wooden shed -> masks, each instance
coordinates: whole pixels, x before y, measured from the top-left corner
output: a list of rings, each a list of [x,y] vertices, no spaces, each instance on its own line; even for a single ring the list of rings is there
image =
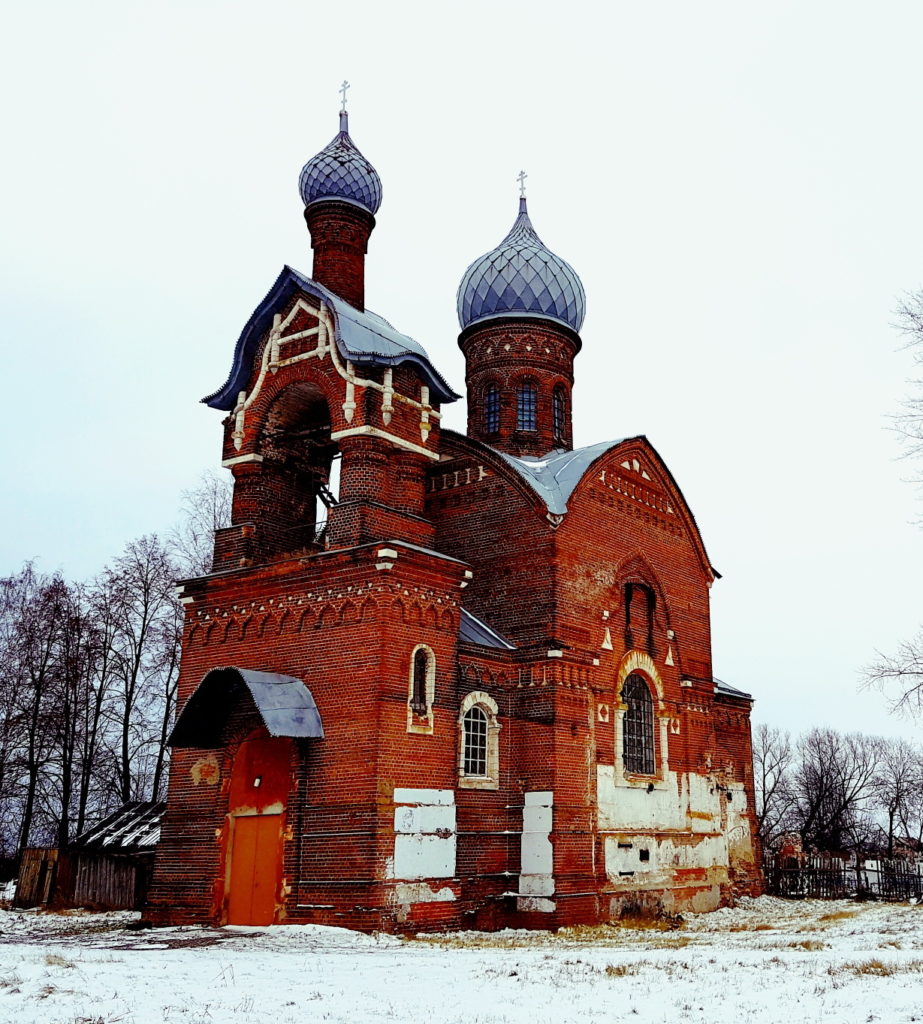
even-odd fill
[[[14,904],[21,907],[42,906],[51,908],[142,909],[149,885],[164,806],[163,802],[131,801],[79,836],[66,849],[46,848],[31,848],[24,851],[19,873]]]

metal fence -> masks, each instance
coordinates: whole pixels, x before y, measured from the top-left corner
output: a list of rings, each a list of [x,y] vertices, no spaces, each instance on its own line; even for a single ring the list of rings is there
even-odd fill
[[[846,898],[855,897],[893,899],[923,898],[923,862],[900,859],[848,859],[834,855],[813,853],[796,856],[768,855],[764,861],[764,875],[767,893],[789,898]]]

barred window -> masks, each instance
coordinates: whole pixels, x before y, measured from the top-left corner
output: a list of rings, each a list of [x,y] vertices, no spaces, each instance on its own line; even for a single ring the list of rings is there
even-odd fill
[[[429,657],[426,649],[421,647],[415,652],[413,660],[411,697],[410,705],[412,710],[419,715],[425,714],[427,710],[427,679],[429,664]]]
[[[553,434],[555,439],[563,439],[565,430],[565,393],[563,387],[559,386],[554,388],[553,397]]]
[[[484,409],[484,428],[486,432],[491,433],[499,430],[500,420],[500,395],[497,386],[492,384],[487,389],[485,394]]]
[[[517,416],[517,430],[536,430],[536,422],[537,394],[535,385],[531,383],[520,384],[518,391]]]
[[[487,751],[488,719],[484,710],[478,706],[474,706],[465,713],[463,720],[464,741],[463,758],[463,774],[467,776],[487,777]]]
[[[641,774],[654,774],[654,728],[653,705],[650,689],[641,675],[631,674],[625,682],[622,691],[622,701],[627,707],[623,720],[623,763],[626,771]]]

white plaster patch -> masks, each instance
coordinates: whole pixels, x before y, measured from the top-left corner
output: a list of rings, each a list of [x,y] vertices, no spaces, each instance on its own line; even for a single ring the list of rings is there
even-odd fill
[[[556,905],[555,901],[549,899],[537,897],[519,897],[517,900],[517,910],[525,912],[535,912],[550,913],[556,911]]]
[[[453,790],[395,788],[393,794],[394,804],[455,805],[455,795]]]
[[[554,894],[555,888],[552,846],[550,836],[553,826],[553,792],[549,791],[528,792],[524,796],[523,819],[523,830],[521,838],[521,871],[519,879],[519,893],[525,896],[547,897]],[[520,909],[541,910],[545,912],[556,909],[553,901],[545,899],[537,902],[550,905],[548,907],[532,906],[525,908],[520,905]]]
[[[457,900],[456,894],[450,887],[444,886],[435,890],[425,882],[402,882],[394,885],[389,901],[396,904],[407,904],[441,902],[449,902]]]
[[[454,877],[456,861],[456,816],[453,790],[399,789],[394,790],[395,803],[410,806],[396,806],[394,814],[394,854],[386,866],[386,877],[398,879],[418,879]]]

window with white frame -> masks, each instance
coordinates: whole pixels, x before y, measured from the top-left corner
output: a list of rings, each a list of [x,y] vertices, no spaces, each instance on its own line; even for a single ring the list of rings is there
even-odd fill
[[[499,723],[497,719],[498,706],[491,696],[482,690],[467,694],[462,702],[459,715],[459,786],[466,788],[497,789],[499,784]]]

